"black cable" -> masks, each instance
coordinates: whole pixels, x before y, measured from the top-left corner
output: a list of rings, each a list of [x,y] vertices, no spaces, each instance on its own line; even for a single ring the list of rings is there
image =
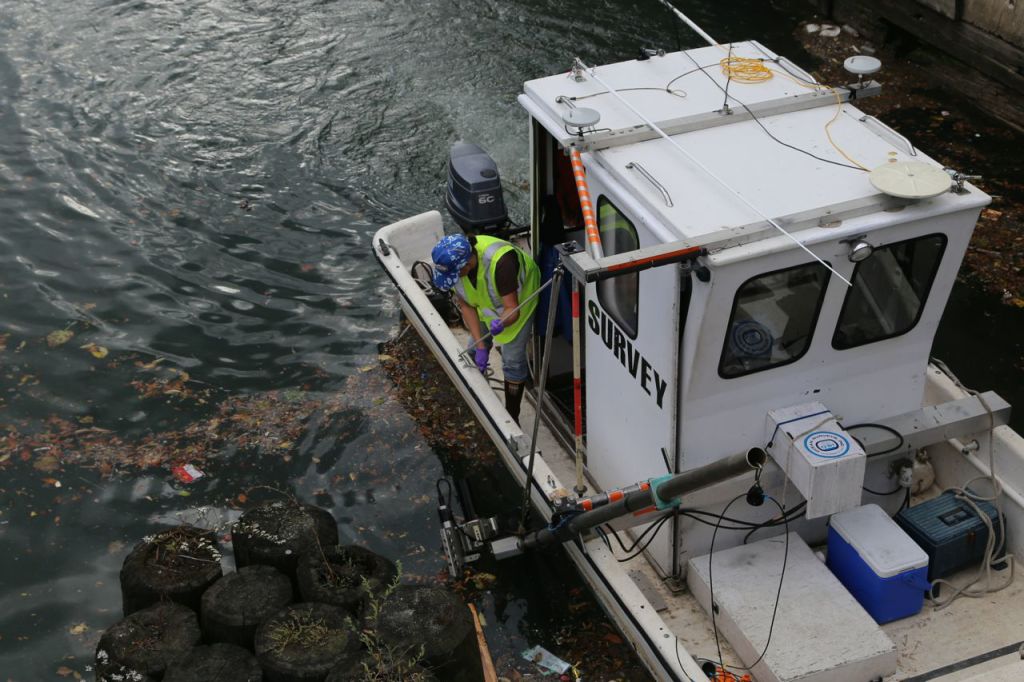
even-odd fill
[[[447,477],[437,479],[435,486],[438,495],[438,499],[441,504],[445,504],[445,499],[441,491],[441,484],[442,482],[446,484],[448,491],[448,503],[449,508],[453,500],[453,490],[451,482],[449,481]]]
[[[626,557],[617,559],[618,563],[625,563],[641,556],[657,535],[657,530],[647,541],[644,545],[637,550],[634,554]],[[664,524],[665,520],[672,517],[668,516],[658,524],[658,531]]]
[[[786,524],[788,533],[788,522],[791,520],[796,520],[804,516],[806,512],[802,508],[806,506],[806,502],[804,502],[790,510],[787,514],[792,514],[795,510],[800,509],[799,513],[777,520],[773,520],[772,522],[763,524],[749,531],[745,536],[743,540],[743,544],[747,544],[751,536],[757,531],[764,527],[775,527]]]
[[[679,653],[679,639],[677,635],[675,638],[675,653],[678,665],[680,670],[686,677],[688,682],[694,682],[693,680],[685,670],[684,670]]]
[[[642,87],[620,88],[615,92],[640,91],[663,91],[680,98],[685,98],[688,94],[683,90],[672,91],[669,86],[664,87]],[[601,95],[611,94],[609,90],[584,95],[574,96],[571,97],[563,95],[555,98],[570,101],[578,101]]]
[[[865,169],[849,164],[836,161],[818,156],[810,152],[783,141],[778,138],[773,134],[768,129],[745,103],[734,96],[728,95],[727,90],[721,86],[715,78],[706,71],[706,67],[701,67],[689,52],[684,52],[701,72],[705,74],[714,85],[727,94],[727,97],[731,99],[742,107],[768,136],[776,142],[781,145],[820,161],[841,167],[859,171],[866,172]]]
[[[721,108],[724,112],[728,112],[729,89],[732,81],[731,74],[731,70],[726,70],[727,83],[724,92],[724,100]],[[733,52],[733,46],[730,41],[727,56],[727,63],[731,63],[731,60]]]
[[[637,549],[635,553],[623,558],[617,558],[618,563],[624,563],[636,558],[644,552],[656,536],[658,532],[668,520],[672,518],[672,514],[667,514],[659,520],[655,522],[641,533],[627,551],[616,533],[614,535],[619,544],[627,554]],[[639,544],[643,542],[648,533],[652,533],[643,545],[636,549]]]
[[[910,508],[911,496],[911,492],[910,488],[907,488],[905,498],[901,506],[899,512],[906,508]]]
[[[758,658],[749,666],[740,668],[743,670],[749,671],[761,661],[766,654],[769,647],[777,614],[777,610],[779,605],[784,577],[788,562],[789,538],[789,531],[788,520],[786,520],[786,526],[784,554],[783,562],[774,606],[767,639],[764,648]],[[779,502],[771,497],[765,497],[778,507],[784,519],[786,519],[786,514],[785,510]]]
[[[712,537],[708,557],[708,574],[710,598],[710,608],[716,647],[720,664],[724,667],[723,658],[721,652],[720,642],[716,619],[717,606],[714,598],[713,575],[712,568],[713,560],[714,546],[720,524],[716,524]],[[746,491],[732,499],[725,507],[722,512],[721,520],[735,502],[746,497]]]
[[[858,428],[874,428],[885,431],[896,437],[899,441],[897,445],[886,450],[869,455],[869,457],[874,457],[892,453],[902,448],[905,444],[905,440],[903,436],[900,432],[893,428],[884,424],[874,423],[860,423],[847,426],[840,424],[841,428],[847,431],[851,431]]]
[[[778,507],[782,520],[786,527],[784,557],[774,606],[767,639],[764,648],[758,658],[748,667],[728,666],[731,668],[749,671],[761,661],[766,654],[769,647],[776,619],[778,606],[780,601],[782,586],[788,561],[789,539],[789,515],[793,510],[787,511],[778,501],[771,497],[765,497]],[[719,662],[722,669],[726,668],[721,652],[720,641],[716,618],[717,608],[714,597],[713,574],[712,570],[714,546],[719,527],[715,528],[709,549],[708,570],[708,576],[712,622]],[[746,497],[746,492],[734,498],[727,504],[722,513],[723,517],[731,506],[740,499]]]
[[[623,553],[628,554],[634,551],[636,548],[658,524],[662,522],[668,517],[666,516],[654,522],[645,529],[641,533],[627,549],[618,534],[612,529],[610,525],[605,524],[606,529],[616,540]]]
[[[863,490],[871,494],[878,496],[890,496],[898,493],[904,489],[903,486],[899,486],[893,490],[888,492],[881,492],[875,491],[866,487],[867,486],[862,486]]]
[[[678,80],[679,80],[698,71],[702,68],[707,68],[714,65],[708,65],[704,67],[697,66],[698,68],[693,69],[677,76],[672,79],[665,87],[666,90],[670,90],[672,85]]]
[[[767,639],[764,648],[756,660],[749,666],[728,666],[728,668],[749,671],[759,663],[766,654],[769,647],[777,615],[777,611],[781,595],[781,591],[788,562],[789,538],[788,512],[778,501],[771,497],[765,497],[777,506],[786,526],[784,556],[778,587]],[[717,528],[713,535],[709,552],[708,576],[711,605],[712,622],[720,667],[726,669],[720,647],[720,639],[717,627],[716,616],[717,609],[714,598],[714,593],[712,567],[712,562],[715,538],[717,533]],[[744,493],[732,499],[723,511],[723,515],[733,503],[747,495]]]
[[[735,527],[731,527],[709,522],[709,521],[693,516],[698,514],[716,519],[719,519],[721,515],[694,509],[681,509],[680,513],[706,525],[713,526],[717,525],[723,530],[756,530],[761,528],[782,525],[783,521],[780,519],[775,519],[763,522],[754,522],[743,520],[733,519],[729,517],[721,517],[723,520],[738,525]],[[804,500],[787,511],[791,520],[798,519],[807,504]]]
[[[791,77],[805,84],[817,87],[825,87],[821,84],[813,80],[809,80],[806,78],[793,72],[782,63],[781,58],[777,58],[768,60],[762,59],[761,62],[769,61],[779,66]]]

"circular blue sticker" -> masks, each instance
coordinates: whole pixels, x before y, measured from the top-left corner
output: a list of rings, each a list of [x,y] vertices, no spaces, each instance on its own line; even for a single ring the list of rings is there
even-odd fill
[[[822,431],[809,434],[804,440],[803,445],[805,450],[816,457],[828,459],[835,459],[843,456],[849,452],[850,444],[846,437],[837,433]]]

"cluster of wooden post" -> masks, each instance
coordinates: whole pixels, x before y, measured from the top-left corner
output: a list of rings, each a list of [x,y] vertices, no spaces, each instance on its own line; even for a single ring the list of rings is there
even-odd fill
[[[398,571],[393,562],[360,546],[339,546],[337,526],[329,511],[285,500],[247,510],[231,529],[236,571],[224,575],[214,533],[190,526],[175,527],[140,542],[125,559],[121,573],[124,619],[103,633],[96,650],[96,680],[105,682],[162,680],[166,682],[340,682],[350,680],[391,680],[480,679],[480,661],[471,613],[459,597],[440,586],[397,585]]]

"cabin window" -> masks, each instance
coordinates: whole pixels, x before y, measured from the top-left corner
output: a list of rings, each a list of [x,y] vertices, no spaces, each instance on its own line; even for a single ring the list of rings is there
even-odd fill
[[[912,329],[919,319],[942,257],[947,241],[943,234],[934,234],[877,248],[869,258],[857,264],[852,281],[853,287],[848,291],[832,341],[834,349],[843,350],[904,334]]]
[[[638,331],[638,303],[639,273],[635,272],[597,282],[598,300],[604,309],[632,339],[636,339]],[[598,225],[603,254],[609,256],[637,250],[639,246],[638,234],[632,222],[605,197],[601,196],[598,200]]]
[[[739,288],[734,302],[718,373],[724,378],[733,378],[795,362],[807,352],[821,307],[830,274],[825,265],[815,262],[760,275],[748,280]]]

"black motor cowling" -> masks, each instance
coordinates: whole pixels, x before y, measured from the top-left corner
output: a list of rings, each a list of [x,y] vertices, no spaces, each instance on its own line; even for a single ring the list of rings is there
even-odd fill
[[[495,233],[504,230],[509,223],[497,166],[491,157],[480,147],[472,143],[458,142],[452,146],[449,157],[446,205],[453,218],[464,231],[476,233]]]

